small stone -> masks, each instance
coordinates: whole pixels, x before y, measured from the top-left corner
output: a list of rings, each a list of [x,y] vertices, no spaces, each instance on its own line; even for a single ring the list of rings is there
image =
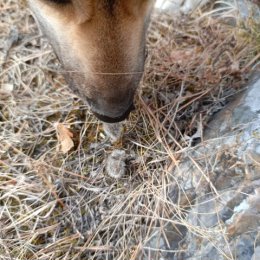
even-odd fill
[[[123,127],[122,123],[115,123],[111,124],[107,123],[103,123],[103,129],[106,135],[110,138],[112,143],[119,141],[120,137],[121,138],[123,131]]]
[[[108,175],[113,178],[119,179],[120,178],[125,174],[126,170],[126,166],[125,162],[126,158],[126,154],[124,150],[114,150],[109,156],[107,160],[106,166],[106,170]]]
[[[9,94],[11,94],[14,88],[13,84],[4,84],[1,86],[1,90]]]

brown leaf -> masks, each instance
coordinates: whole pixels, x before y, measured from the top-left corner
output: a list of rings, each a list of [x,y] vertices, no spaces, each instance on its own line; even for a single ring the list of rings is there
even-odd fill
[[[73,133],[66,127],[62,124],[60,123],[56,123],[55,126],[58,139],[61,146],[61,150],[63,154],[67,153],[68,152],[74,147],[74,143],[72,139],[73,135]]]

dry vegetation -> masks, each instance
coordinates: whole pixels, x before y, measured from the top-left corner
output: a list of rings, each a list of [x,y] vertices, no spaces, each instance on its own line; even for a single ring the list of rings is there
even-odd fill
[[[69,91],[63,79],[59,74],[59,65],[46,40],[40,37],[30,13],[19,5],[17,0],[1,0],[0,9],[0,180],[0,259],[42,260],[111,259],[124,260],[145,259],[144,255],[149,251],[146,244],[156,227],[164,228],[167,224],[173,225],[180,224],[201,236],[207,231],[193,228],[185,221],[185,215],[189,209],[182,206],[167,193],[172,183],[178,187],[172,172],[180,159],[183,152],[202,138],[203,130],[214,113],[221,109],[234,94],[242,90],[246,83],[250,72],[259,68],[260,56],[260,22],[252,18],[243,20],[237,15],[235,5],[225,5],[221,12],[212,9],[214,4],[190,16],[174,20],[166,14],[154,14],[148,40],[149,53],[143,83],[136,100],[136,110],[125,123],[124,135],[119,142],[112,144],[105,136],[101,124],[90,113],[87,108],[74,94]],[[125,150],[127,155],[126,174],[118,180],[110,178],[105,171],[106,157],[115,149]],[[68,153],[64,155],[60,150],[55,127],[56,123],[63,123],[73,134],[74,148]]]

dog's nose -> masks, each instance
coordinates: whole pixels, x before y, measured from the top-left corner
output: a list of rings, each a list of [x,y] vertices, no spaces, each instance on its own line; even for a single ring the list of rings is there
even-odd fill
[[[93,114],[100,120],[106,123],[117,123],[122,121],[128,118],[129,114],[135,109],[133,102],[130,107],[120,116],[116,117],[112,117],[100,114],[93,111]]]

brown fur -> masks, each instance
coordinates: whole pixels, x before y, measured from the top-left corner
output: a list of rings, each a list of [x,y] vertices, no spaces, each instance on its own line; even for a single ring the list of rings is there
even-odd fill
[[[87,101],[93,111],[106,121],[116,121],[122,120],[128,114],[127,112],[133,101],[133,96],[141,78],[144,65],[145,36],[149,19],[149,15],[153,4],[153,0],[74,0],[70,3],[65,5],[54,3],[50,0],[29,0],[29,4],[43,32],[49,39],[66,72],[65,75],[71,88],[79,94],[81,98]],[[106,120],[106,117],[111,119],[113,120]]]

